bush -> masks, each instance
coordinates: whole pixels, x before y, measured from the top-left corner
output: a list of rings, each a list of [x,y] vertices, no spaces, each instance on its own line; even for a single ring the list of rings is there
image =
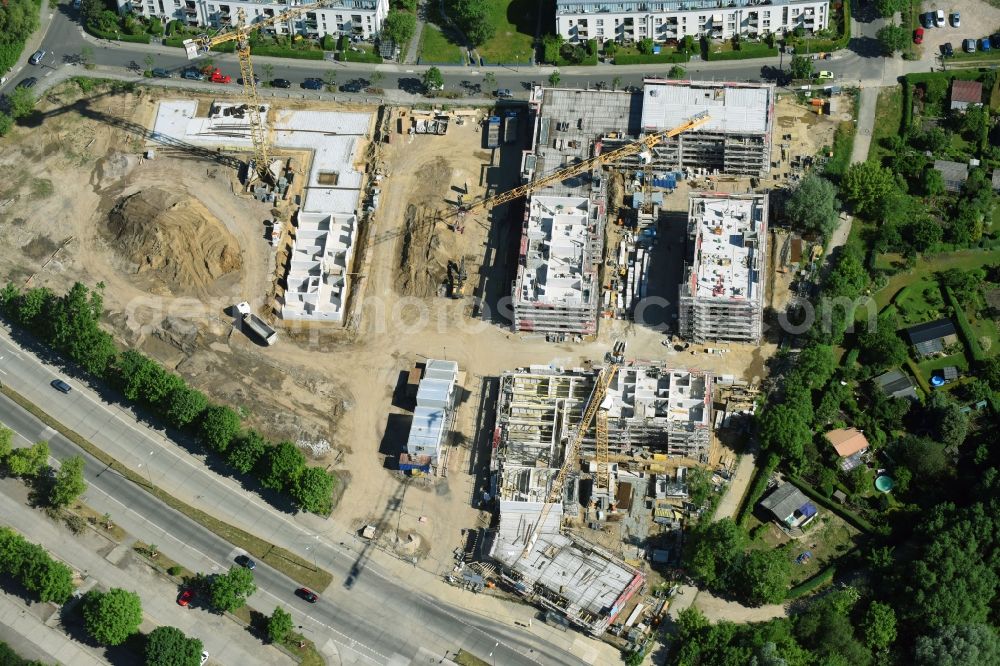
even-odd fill
[[[20,534],[9,528],[0,528],[0,552],[4,553],[0,561],[0,574],[8,575],[17,580],[40,601],[63,604],[71,597],[74,589],[72,571],[65,565],[52,559],[40,545],[30,543]]]
[[[167,569],[167,573],[172,576],[179,576],[183,572],[183,568],[178,565],[173,565]]]
[[[149,23],[148,30],[149,34],[158,37],[164,35],[164,29],[161,20],[157,17],[152,17]]]
[[[112,40],[123,42],[149,44],[151,40],[150,35],[144,32],[137,34],[129,34],[122,30],[103,30],[95,26],[88,22],[84,24],[84,29],[90,34],[101,39]]]
[[[971,325],[967,318],[964,308],[959,300],[958,300],[950,286],[945,286],[945,291],[948,297],[949,302],[954,311],[955,317],[959,330],[970,353],[976,362],[984,362],[987,358]]]
[[[679,63],[685,63],[689,61],[690,57],[687,53],[675,52],[663,52],[662,50],[660,54],[626,54],[616,55],[613,62],[614,65],[654,64]]]
[[[321,44],[323,51],[334,51],[336,47],[336,42],[331,34],[326,34],[322,39]]]

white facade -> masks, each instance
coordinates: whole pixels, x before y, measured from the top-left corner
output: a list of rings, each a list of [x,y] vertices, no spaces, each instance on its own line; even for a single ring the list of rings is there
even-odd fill
[[[829,0],[633,0],[628,1],[594,0],[557,0],[556,15],[556,32],[569,42],[576,43],[594,39],[601,43],[605,41],[636,42],[648,38],[660,43],[690,36],[696,38],[729,39],[737,35],[752,37],[791,32],[800,27],[809,33],[827,29],[829,25]]]
[[[177,19],[190,26],[210,26],[217,29],[226,28],[236,21],[238,10],[243,7],[249,21],[254,22],[277,15],[293,7],[314,3],[299,0],[249,1],[220,2],[216,0],[118,0],[119,11],[129,11],[149,17],[160,17],[165,23]],[[264,34],[297,34],[316,39],[329,34],[335,37],[344,35],[370,39],[378,33],[389,9],[389,0],[335,0],[329,6],[307,12],[289,21],[282,22],[261,30]]]

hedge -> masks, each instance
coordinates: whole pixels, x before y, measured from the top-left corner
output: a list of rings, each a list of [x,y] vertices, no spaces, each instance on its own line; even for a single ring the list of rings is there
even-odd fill
[[[6,72],[14,66],[25,48],[26,42],[22,40],[11,42],[0,42],[0,72]]]
[[[128,34],[121,31],[115,32],[105,32],[87,23],[84,23],[84,29],[90,34],[96,37],[103,39],[124,42],[149,44],[151,40],[150,34],[146,33],[135,35]]]
[[[912,88],[909,77],[903,77],[902,86],[902,112],[900,134],[903,135],[907,132],[912,122]]]
[[[842,19],[841,33],[837,38],[824,40],[818,39],[808,39],[808,49],[811,53],[840,50],[847,47],[851,37],[850,27],[851,19],[851,4],[850,0],[843,0],[841,13]],[[803,41],[798,41],[796,45],[796,52],[798,52],[800,44],[807,43]]]
[[[793,599],[801,597],[831,582],[836,572],[836,562],[833,562],[812,577],[788,590],[786,594],[786,599]]]
[[[348,50],[341,51],[336,54],[337,61],[365,63],[373,63],[378,64],[383,62],[382,57],[375,53],[364,51],[358,52]],[[322,53],[320,57],[322,60]]]
[[[183,48],[183,42],[188,39],[192,38],[192,35],[184,34],[182,35],[176,35],[164,38],[163,44],[170,47],[178,47]],[[214,52],[227,53],[234,53],[236,48],[235,42],[226,42],[213,46],[211,50]]]
[[[882,532],[866,520],[851,511],[827,498],[810,486],[803,480],[797,477],[789,475],[786,480],[791,482],[805,494],[815,501],[853,526],[863,532],[880,534]]]
[[[928,396],[931,394],[931,388],[928,382],[920,371],[918,366],[912,358],[907,358],[906,363],[910,371],[914,376],[924,394]]]
[[[657,64],[684,63],[690,61],[690,54],[678,52],[661,53],[659,54],[634,54],[616,55],[613,61],[613,65]]]
[[[736,517],[736,523],[745,525],[747,518],[752,514],[753,508],[763,495],[767,488],[767,484],[771,475],[777,468],[780,460],[777,455],[768,453],[763,465],[758,466],[755,475],[744,496]]]
[[[964,309],[955,295],[951,287],[945,286],[945,290],[948,297],[949,301],[953,308],[958,326],[963,338],[974,362],[981,362],[987,360],[987,356],[982,349],[973,329],[966,316]]]

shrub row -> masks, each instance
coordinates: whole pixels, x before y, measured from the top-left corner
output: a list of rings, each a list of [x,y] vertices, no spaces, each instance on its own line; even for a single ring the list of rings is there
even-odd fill
[[[684,63],[688,62],[690,58],[690,54],[673,51],[674,52],[655,54],[632,54],[616,55],[613,62],[616,65],[655,64]]]
[[[170,47],[176,47],[183,48],[183,44],[184,40],[188,39],[192,36],[186,34],[182,35],[175,35],[164,38],[163,44]],[[236,48],[235,42],[226,42],[212,47],[212,52],[225,53],[234,53]]]
[[[136,34],[129,34],[122,31],[114,32],[101,30],[88,22],[84,22],[84,29],[90,34],[101,39],[112,40],[123,42],[150,44],[151,39],[150,35],[146,33]]]
[[[795,599],[806,595],[831,582],[836,572],[836,562],[833,562],[812,577],[793,587],[787,592],[786,599]]]
[[[0,574],[11,576],[42,602],[53,602],[60,605],[69,600],[73,593],[73,573],[70,568],[61,562],[55,561],[42,546],[29,542],[20,534],[6,527],[0,527]]]
[[[365,63],[373,63],[378,64],[383,62],[382,57],[375,53],[364,51],[357,52],[355,51],[346,50],[337,52],[336,57],[337,61]]]
[[[331,510],[335,478],[323,469],[307,466],[303,453],[291,442],[272,443],[254,430],[243,430],[240,416],[227,406],[213,404],[200,392],[150,358],[135,350],[119,351],[108,333],[101,329],[98,322],[103,310],[101,290],[93,291],[77,282],[66,295],[58,296],[45,287],[22,292],[11,283],[0,291],[0,313],[13,324],[31,332],[90,374],[119,388],[126,399],[149,408],[171,426],[191,434],[204,446],[225,458],[227,462],[242,473],[254,473],[263,487],[286,494],[300,509],[323,515]]]
[[[293,49],[295,48],[276,45],[262,44],[250,46],[254,56],[263,56],[304,59],[317,60],[322,60],[324,56],[323,51],[319,50]]]
[[[985,361],[987,357],[983,350],[967,317],[964,308],[955,295],[951,287],[945,285],[945,292],[954,311],[959,330],[970,353],[973,360],[977,363]]]

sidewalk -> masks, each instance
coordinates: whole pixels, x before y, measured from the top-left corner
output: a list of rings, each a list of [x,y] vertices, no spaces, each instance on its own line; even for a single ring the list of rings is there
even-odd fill
[[[55,12],[49,10],[49,0],[42,0],[40,8],[40,23],[39,28],[27,40],[23,51],[17,62],[12,67],[8,72],[0,72],[0,76],[7,77],[8,84],[0,86],[0,90],[2,90],[15,79],[17,74],[26,66],[30,57],[41,45],[48,30]]]
[[[59,664],[72,664],[76,666],[104,666],[107,662],[91,652],[91,649],[72,640],[60,630],[49,626],[33,614],[21,600],[5,593],[0,593],[0,636],[17,651],[21,652],[16,644],[5,635],[9,632],[32,645],[35,652],[42,652],[47,659]],[[21,655],[27,659],[33,656],[25,650]]]
[[[65,562],[81,573],[84,590],[98,585],[107,588],[115,586],[134,591],[141,597],[145,621],[142,630],[148,632],[158,626],[175,626],[191,637],[200,638],[212,658],[223,664],[291,664],[291,658],[271,646],[261,644],[258,639],[248,637],[243,626],[223,616],[199,608],[191,609],[176,605],[177,586],[156,574],[142,561],[134,556],[129,546],[115,546],[113,542],[89,529],[78,536],[72,536],[68,529],[48,519],[39,511],[26,506],[17,496],[21,482],[6,479],[0,483],[0,513],[3,517],[3,523],[18,531],[31,541],[40,544],[55,557]],[[208,568],[192,563],[195,571],[212,571],[214,567]],[[78,663],[73,660],[59,659],[60,663]],[[67,641],[84,649],[82,645],[66,637]],[[135,534],[125,543],[134,543]]]

